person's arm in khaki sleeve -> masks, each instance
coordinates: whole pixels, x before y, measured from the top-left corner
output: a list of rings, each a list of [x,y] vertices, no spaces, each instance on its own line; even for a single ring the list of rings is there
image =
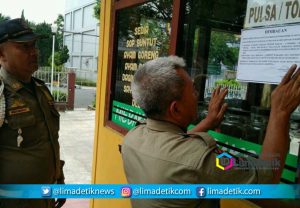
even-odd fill
[[[285,159],[288,151],[289,139],[289,121],[291,113],[293,112],[300,103],[300,68],[298,68],[296,72],[297,65],[292,65],[287,73],[282,80],[282,81],[272,93],[271,102],[271,112],[267,129],[260,158],[264,160],[273,160],[277,158],[273,156],[277,154],[280,161],[280,169],[273,169],[273,175],[272,182],[277,184],[280,180],[281,174],[285,163]]]

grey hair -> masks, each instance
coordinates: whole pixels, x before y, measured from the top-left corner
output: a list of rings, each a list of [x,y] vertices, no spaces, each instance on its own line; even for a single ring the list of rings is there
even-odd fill
[[[168,57],[161,57],[147,62],[139,67],[134,76],[133,80],[131,84],[132,94],[133,98],[137,103],[144,111],[147,117],[152,118],[159,118],[163,117],[166,112],[168,106],[172,101],[180,99],[182,95],[184,87],[184,79],[177,74],[177,69],[182,68],[184,69],[186,65],[184,59],[176,56],[170,56]]]

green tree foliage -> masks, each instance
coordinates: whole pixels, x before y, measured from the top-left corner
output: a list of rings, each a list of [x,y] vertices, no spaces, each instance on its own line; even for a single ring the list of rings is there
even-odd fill
[[[57,43],[55,47],[56,50],[62,49],[63,47],[63,37],[64,23],[64,19],[62,15],[60,13],[57,18],[54,22],[56,26],[57,30],[56,34],[55,35],[56,39],[56,43]]]
[[[100,15],[101,7],[100,0],[97,0],[96,5],[94,7],[94,17],[99,20],[100,19]]]
[[[166,19],[170,20],[172,18],[172,14],[173,8],[169,5],[172,5],[173,0],[162,0],[158,1],[153,1],[146,4],[140,6],[140,14],[142,14],[145,16],[154,17],[152,18],[159,19]]]
[[[233,69],[236,64],[237,64],[239,51],[239,47],[236,47],[235,44],[239,43],[239,42],[234,34],[227,33],[215,32],[213,31],[211,34],[210,46],[209,55],[209,60],[208,60],[210,64],[220,64],[220,62],[228,66],[232,69]]]
[[[221,85],[230,86],[234,86],[236,87],[241,85],[240,82],[239,82],[235,80],[220,79],[222,80],[218,80],[215,82],[215,86]]]
[[[21,16],[21,20],[22,19],[28,24],[31,29],[35,31],[36,25],[34,22],[32,22],[25,18],[24,10],[22,10]]]
[[[1,13],[0,14],[0,22],[4,20],[10,19],[10,17],[8,16],[6,16]]]
[[[69,51],[67,47],[68,46],[63,46],[60,52],[59,58],[57,64],[57,65],[61,65],[67,62],[69,58]]]
[[[67,62],[69,58],[69,53],[68,55],[69,50],[68,50],[67,46],[63,46],[62,50],[58,51],[54,53],[54,65],[57,67],[62,65]],[[51,66],[52,62],[52,54],[48,59],[48,62]]]
[[[21,15],[21,19],[25,20],[24,10],[23,8]]]
[[[67,100],[67,94],[64,92],[58,90],[54,90],[52,93],[52,95],[56,101],[61,102],[66,102]]]
[[[48,24],[44,22],[44,23],[37,24],[35,28],[34,27],[34,32],[43,36],[43,38],[37,41],[37,47],[39,51],[39,65],[42,66],[48,66],[48,57],[51,56],[52,52],[52,39],[51,24]]]
[[[55,46],[54,61],[54,65],[57,66],[61,66],[68,61],[69,57],[69,51],[67,47],[63,45],[63,41],[64,25],[64,19],[62,15],[60,14],[59,14],[55,22],[54,22],[57,29],[57,31],[55,35]],[[48,55],[48,64],[51,65],[52,63],[52,55],[51,53],[49,57]]]

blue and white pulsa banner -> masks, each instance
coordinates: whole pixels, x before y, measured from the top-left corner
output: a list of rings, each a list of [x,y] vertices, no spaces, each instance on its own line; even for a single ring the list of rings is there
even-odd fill
[[[267,198],[272,199],[276,198],[295,199],[300,199],[300,185],[289,185],[285,184],[269,185],[255,184],[257,185],[227,184],[180,184],[182,185],[174,184],[110,184],[78,184],[54,185],[50,184],[28,185],[8,185],[0,185],[0,198],[112,198],[131,198],[135,199],[148,198],[174,198],[178,199],[183,198],[239,198],[252,199]]]

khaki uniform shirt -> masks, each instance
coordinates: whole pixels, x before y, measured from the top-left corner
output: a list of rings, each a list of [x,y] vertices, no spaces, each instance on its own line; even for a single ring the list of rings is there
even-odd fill
[[[0,184],[50,184],[54,183],[59,179],[63,178],[62,167],[62,161],[60,161],[58,137],[59,125],[59,114],[54,107],[53,99],[49,91],[42,81],[32,78],[33,82],[32,89],[26,87],[3,69],[0,70],[0,78],[4,83],[4,91],[6,108],[5,113],[5,120],[0,130]],[[17,140],[20,135],[23,139],[19,146]],[[47,206],[33,206],[30,202],[30,207],[49,207]],[[25,208],[24,201],[19,202]],[[0,205],[5,202],[1,200]]]
[[[254,167],[246,170],[240,170],[230,169],[225,171],[216,167],[216,158],[217,154],[213,151],[217,148],[216,143],[207,133],[187,134],[180,128],[172,123],[161,121],[147,119],[147,123],[139,125],[133,129],[125,136],[122,148],[122,154],[125,172],[129,184],[222,184],[239,183],[243,184],[256,183],[263,183],[270,182],[272,175],[272,170],[259,170]],[[165,199],[147,199],[145,200],[132,200],[132,204],[133,208],[156,208],[160,207],[169,208],[179,208],[214,207],[215,200],[179,199],[181,200]]]

